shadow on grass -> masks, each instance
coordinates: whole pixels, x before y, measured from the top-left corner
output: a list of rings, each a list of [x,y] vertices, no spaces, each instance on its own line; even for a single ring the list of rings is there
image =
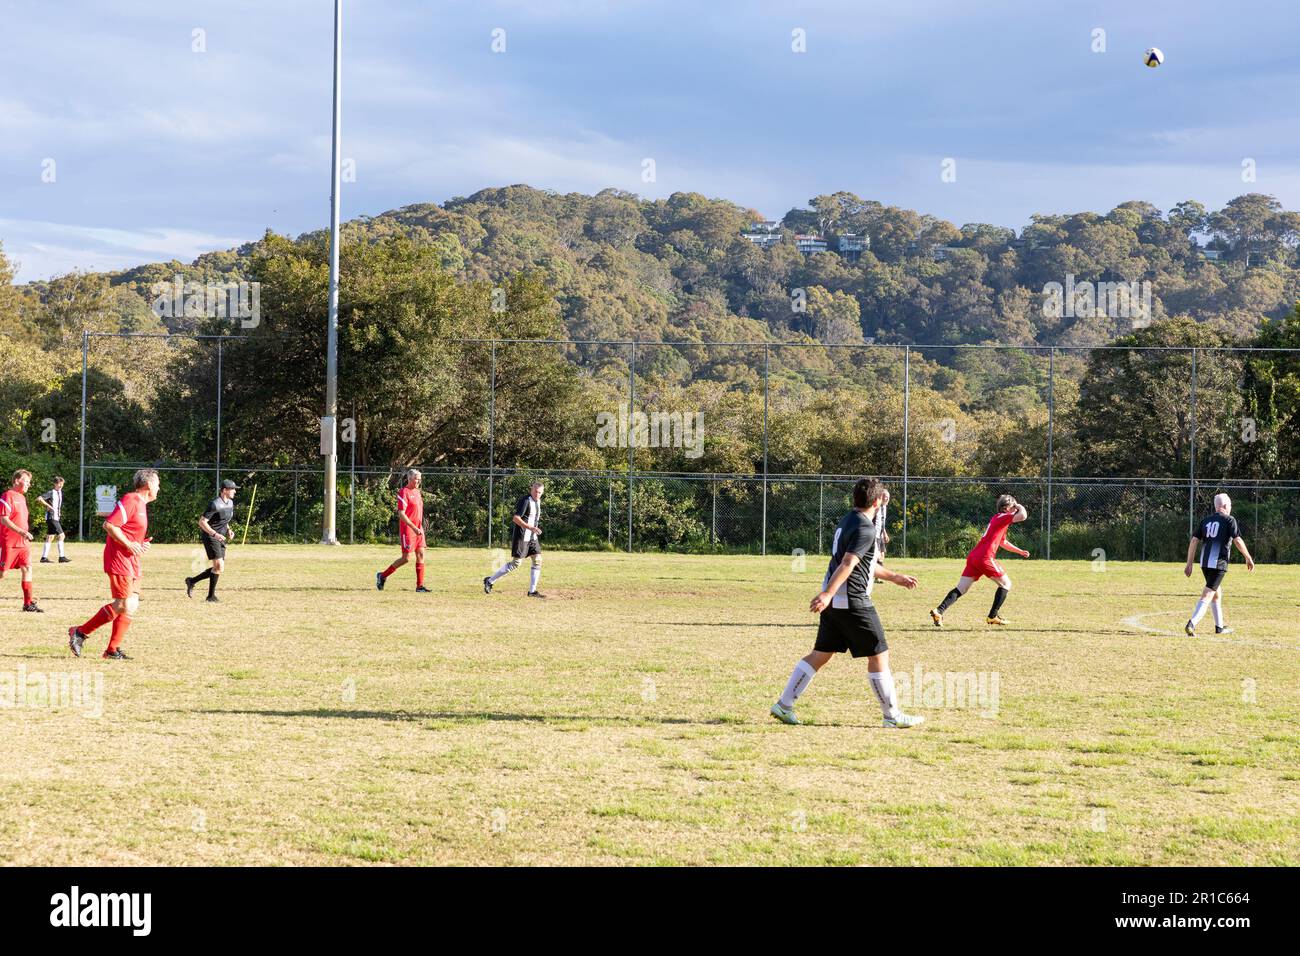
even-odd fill
[[[724,726],[729,725],[740,725],[741,721],[721,718],[697,720],[678,718],[667,718],[594,715],[534,714],[475,711],[463,712],[435,711],[377,711],[330,709],[321,708],[311,710],[204,709],[191,711],[171,711],[176,713],[297,718],[307,718],[409,721],[449,720],[468,723],[488,722],[585,723],[643,725],[655,724]]]

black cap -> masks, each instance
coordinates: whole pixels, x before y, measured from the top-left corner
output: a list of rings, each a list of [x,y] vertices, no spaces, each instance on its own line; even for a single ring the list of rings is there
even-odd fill
[[[233,481],[229,479],[222,480],[221,486],[223,490],[238,490],[239,486]]]

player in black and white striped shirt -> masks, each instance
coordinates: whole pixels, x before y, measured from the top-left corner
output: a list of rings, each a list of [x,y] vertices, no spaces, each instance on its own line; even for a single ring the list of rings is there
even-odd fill
[[[530,487],[530,492],[519,499],[512,520],[511,550],[512,559],[491,575],[483,579],[484,593],[491,594],[495,582],[518,567],[524,557],[530,557],[532,566],[527,596],[540,599],[546,597],[537,588],[541,572],[540,521],[541,499],[544,492],[544,483],[535,480]]]
[[[837,653],[847,651],[855,658],[867,657],[869,684],[881,707],[885,728],[907,728],[921,724],[925,718],[906,714],[899,707],[888,656],[888,644],[871,596],[875,579],[886,580],[909,589],[917,587],[917,579],[885,569],[880,563],[883,546],[876,519],[889,495],[879,480],[863,478],[856,483],[853,493],[853,507],[837,528],[822,591],[811,601],[810,610],[821,615],[814,649],[797,663],[779,699],[770,709],[771,715],[785,724],[799,725],[793,706],[819,670]]]
[[[1223,580],[1227,573],[1231,549],[1235,545],[1245,558],[1247,571],[1253,571],[1255,563],[1240,533],[1238,523],[1231,515],[1232,503],[1228,494],[1218,493],[1213,500],[1215,512],[1202,521],[1189,544],[1184,574],[1191,578],[1199,547],[1199,562],[1204,576],[1205,586],[1191,617],[1185,626],[1185,634],[1195,637],[1195,627],[1208,609],[1212,609],[1216,634],[1231,633],[1231,628],[1225,627],[1222,606]]]

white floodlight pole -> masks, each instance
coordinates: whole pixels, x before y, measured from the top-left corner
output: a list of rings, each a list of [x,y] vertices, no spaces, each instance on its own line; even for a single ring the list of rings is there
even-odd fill
[[[341,157],[340,152],[341,108],[342,0],[335,0],[334,37],[332,169],[330,258],[328,303],[326,393],[325,412],[321,427],[321,450],[325,458],[324,479],[324,510],[322,544],[333,545],[338,543],[336,532],[337,465],[337,430],[336,426],[338,361],[337,350],[338,326],[340,220]]]

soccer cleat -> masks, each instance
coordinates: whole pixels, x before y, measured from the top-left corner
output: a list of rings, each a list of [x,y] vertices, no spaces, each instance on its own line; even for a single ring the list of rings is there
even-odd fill
[[[1196,637],[1195,631],[1195,627],[1193,623],[1189,620],[1185,625],[1184,631],[1187,636],[1192,637]]]
[[[417,587],[415,590],[416,593],[431,593],[430,589],[422,585]]]
[[[540,592],[536,591],[529,591],[526,596],[532,598],[545,599],[545,595]]]
[[[195,583],[194,579],[190,577],[185,577],[185,583],[187,598],[192,598],[192,594]]]
[[[122,660],[132,660],[133,658],[127,655],[119,648],[110,652],[106,650],[102,656],[103,659]]]
[[[493,587],[490,577],[484,577],[483,582],[484,594],[491,594]]]
[[[788,725],[799,725],[800,723],[795,714],[793,707],[786,708],[778,701],[772,705],[769,712],[774,718]]]
[[[1231,627],[1223,626],[1215,626],[1215,634],[1229,634],[1233,633],[1233,629]]]
[[[215,595],[210,595],[205,599],[207,603],[220,603],[219,598]]]
[[[382,572],[376,572],[376,588],[380,591],[384,590],[385,584],[385,579]]]
[[[883,727],[893,729],[904,729],[917,726],[924,722],[926,717],[917,715],[908,715],[900,712],[896,718],[883,718]]]
[[[33,601],[23,605],[22,610],[23,612],[38,613],[44,613],[42,609],[38,607],[37,602]]]
[[[40,559],[40,563],[54,563],[51,559],[47,557],[43,557]]]
[[[58,557],[58,563],[70,563],[72,559],[65,556]]]
[[[85,635],[80,632],[79,628],[73,627],[68,628],[68,646],[75,657],[81,657],[81,652],[83,644],[85,640]]]
[[[929,613],[935,627],[942,627],[943,614],[936,608],[931,610]]]
[[[999,616],[995,615],[987,618],[987,625],[1005,626],[1009,623]]]

